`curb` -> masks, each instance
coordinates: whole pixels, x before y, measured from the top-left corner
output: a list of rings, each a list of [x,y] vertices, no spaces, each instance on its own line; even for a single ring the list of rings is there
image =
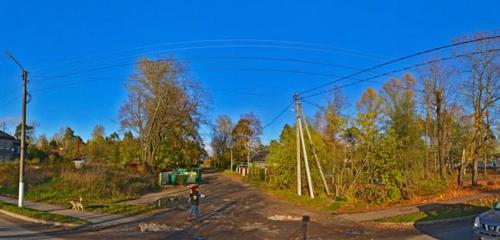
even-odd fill
[[[389,225],[393,225],[412,226],[422,226],[436,224],[450,223],[466,221],[474,218],[479,215],[477,214],[473,214],[475,215],[471,215],[460,217],[451,218],[435,220],[411,222],[402,223],[382,222],[377,222],[378,224]]]
[[[29,222],[41,224],[45,224],[57,226],[70,227],[78,227],[83,225],[71,223],[65,223],[49,221],[38,219],[33,218],[22,215],[8,211],[1,209],[0,208],[0,213],[4,214],[11,217],[16,218],[20,220]]]

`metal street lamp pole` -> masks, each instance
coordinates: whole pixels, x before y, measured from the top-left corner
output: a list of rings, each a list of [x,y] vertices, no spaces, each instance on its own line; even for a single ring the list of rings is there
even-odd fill
[[[19,181],[19,185],[18,206],[23,208],[24,198],[24,165],[26,149],[26,114],[27,94],[28,96],[27,90],[27,86],[28,80],[27,82],[28,73],[23,67],[11,53],[6,51],[7,56],[13,60],[20,68],[22,71],[23,90],[22,109],[21,137],[21,147],[20,158]]]

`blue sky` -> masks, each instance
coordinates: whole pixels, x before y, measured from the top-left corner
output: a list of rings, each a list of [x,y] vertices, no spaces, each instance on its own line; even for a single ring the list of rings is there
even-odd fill
[[[283,58],[345,65],[358,68],[368,67],[394,57],[445,44],[455,37],[476,32],[500,30],[500,2],[495,0],[473,1],[260,1],[90,1],[1,1],[0,6],[0,48],[11,51],[31,74],[32,101],[28,105],[28,122],[38,124],[37,133],[51,134],[68,125],[84,138],[88,138],[95,124],[104,124],[108,134],[119,129],[118,109],[125,100],[127,94],[123,84],[134,71],[133,63],[142,56],[157,57],[174,56],[181,59],[189,59],[190,76],[201,82],[210,97],[210,108],[206,111],[210,120],[223,113],[236,120],[242,113],[253,112],[266,124],[291,101],[292,94],[335,79],[334,75],[343,75],[353,72],[352,69],[323,65],[269,60],[269,58]],[[14,123],[19,121],[21,110],[19,69],[3,54],[0,58],[0,122]],[[266,129],[263,137],[264,141],[277,137],[284,123],[293,121],[293,113],[289,111],[273,125]],[[366,83],[344,89],[352,107],[364,89],[375,83]],[[75,74],[65,77],[53,77],[84,70],[116,64],[123,66]],[[310,99],[320,104],[326,101],[325,97]],[[308,115],[316,111],[313,107],[305,105]],[[203,134],[210,132],[204,127]]]

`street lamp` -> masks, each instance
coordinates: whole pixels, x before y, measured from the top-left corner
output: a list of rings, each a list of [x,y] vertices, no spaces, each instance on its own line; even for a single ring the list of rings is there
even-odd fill
[[[19,181],[19,185],[18,206],[23,208],[24,192],[24,165],[25,157],[26,149],[25,151],[26,141],[26,106],[27,100],[26,102],[27,96],[27,79],[28,73],[15,57],[9,52],[5,51],[6,55],[16,63],[22,71],[23,91],[22,112],[21,135],[21,147],[20,158]]]

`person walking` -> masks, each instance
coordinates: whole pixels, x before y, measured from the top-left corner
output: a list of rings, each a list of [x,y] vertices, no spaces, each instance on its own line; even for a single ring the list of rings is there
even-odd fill
[[[189,195],[189,201],[191,204],[191,206],[188,212],[188,216],[187,219],[188,221],[192,221],[193,220],[192,217],[193,213],[195,216],[195,221],[198,222],[199,222],[200,218],[200,215],[198,207],[199,205],[199,200],[202,196],[198,190],[196,185],[194,185],[191,189],[191,191]]]

